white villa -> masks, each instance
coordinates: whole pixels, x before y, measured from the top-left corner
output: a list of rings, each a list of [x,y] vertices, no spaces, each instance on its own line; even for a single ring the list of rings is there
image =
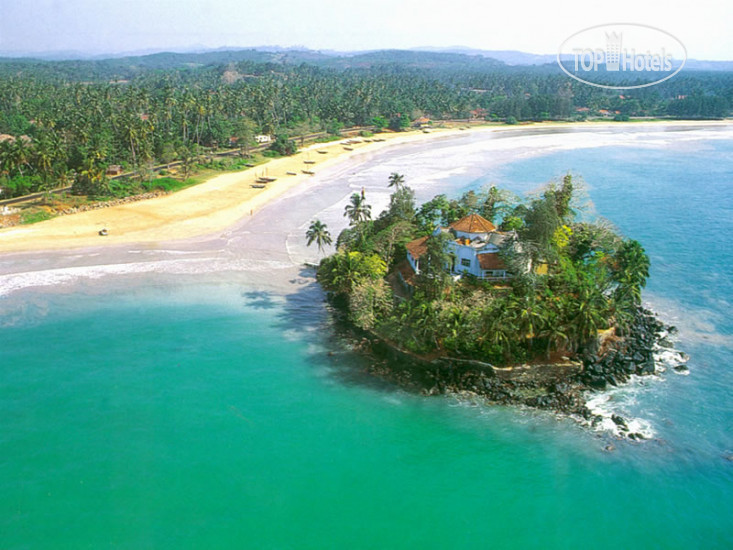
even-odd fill
[[[503,261],[498,254],[500,247],[508,240],[518,246],[518,239],[515,232],[501,232],[490,222],[478,214],[472,214],[453,223],[447,228],[437,227],[433,234],[448,233],[452,237],[446,246],[450,257],[450,264],[445,267],[452,274],[458,276],[468,273],[480,279],[493,280],[504,280],[512,277]],[[406,244],[408,262],[415,274],[420,273],[420,258],[427,252],[427,242],[430,236],[426,236],[412,241]]]

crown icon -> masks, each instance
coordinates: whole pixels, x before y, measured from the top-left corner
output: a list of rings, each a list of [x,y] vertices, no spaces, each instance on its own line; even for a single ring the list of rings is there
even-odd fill
[[[606,37],[606,50],[605,54],[606,70],[609,71],[619,71],[621,53],[622,39],[622,33],[610,32],[612,33],[605,33]]]

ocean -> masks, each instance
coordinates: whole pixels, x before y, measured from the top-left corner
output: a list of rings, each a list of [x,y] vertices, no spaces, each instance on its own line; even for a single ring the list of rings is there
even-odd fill
[[[0,287],[0,549],[79,548],[558,548],[733,548],[733,368],[733,323],[730,316],[733,219],[733,138],[729,130],[613,130],[541,132],[519,138],[478,134],[391,149],[325,175],[320,188],[287,194],[261,221],[254,219],[216,241],[217,262],[196,262],[180,251],[168,251],[143,270],[125,256],[125,268],[80,268],[76,257],[54,272],[57,260],[34,255],[34,271],[23,272],[23,258],[5,262]],[[491,182],[524,194],[570,171],[584,183],[589,201],[582,215],[609,219],[626,235],[642,241],[653,263],[644,301],[679,330],[676,346],[689,355],[688,376],[669,370],[596,396],[597,408],[617,411],[644,424],[652,439],[634,443],[545,412],[485,405],[465,398],[415,396],[364,374],[364,360],[335,335],[323,294],[304,271],[289,291],[266,285],[268,276],[289,258],[296,263],[316,252],[303,246],[303,231],[315,211],[335,231],[349,193],[364,186],[377,211],[387,196],[386,175],[399,170],[423,200],[440,191],[455,195]],[[278,218],[285,233],[268,236],[268,246],[283,242],[287,251],[255,262],[232,257],[231,248],[242,249],[295,201],[306,210]]]

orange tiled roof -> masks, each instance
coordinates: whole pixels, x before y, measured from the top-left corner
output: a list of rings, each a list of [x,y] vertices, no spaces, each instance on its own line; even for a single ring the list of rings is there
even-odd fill
[[[427,249],[427,241],[430,236],[426,236],[414,240],[410,242],[408,242],[405,246],[407,250],[412,256],[413,258],[417,259],[421,256],[426,253]]]
[[[479,265],[483,270],[505,270],[506,266],[502,260],[497,253],[485,253],[478,255]]]
[[[449,227],[457,231],[468,233],[489,233],[495,231],[496,227],[490,222],[478,214],[471,214],[451,224]]]

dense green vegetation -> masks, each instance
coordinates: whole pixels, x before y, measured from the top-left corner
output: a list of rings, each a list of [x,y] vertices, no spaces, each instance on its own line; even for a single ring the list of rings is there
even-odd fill
[[[649,261],[639,242],[621,237],[606,224],[576,221],[581,193],[570,174],[525,201],[494,187],[451,200],[441,195],[417,208],[413,192],[396,173],[389,180],[395,189],[388,208],[373,220],[364,197],[355,193],[345,211],[351,225],[339,235],[336,253],[322,260],[318,270],[318,281],[348,313],[351,322],[364,329],[368,329],[408,350],[423,354],[443,354],[501,364],[522,361],[555,359],[581,352],[596,342],[598,331],[614,327],[621,335],[629,326],[641,302],[641,291],[648,275]],[[431,234],[436,224],[444,226],[470,213],[478,213],[504,229],[517,229],[522,248],[506,247],[501,253],[514,275],[508,286],[470,278],[452,279],[445,270],[447,255],[444,244],[449,235],[432,236],[427,242],[427,252],[420,258],[421,269],[407,292],[394,273],[405,257],[405,244],[414,238]],[[321,235],[326,229],[319,221],[317,227]]]
[[[294,145],[288,138],[322,130],[335,135],[345,126],[364,125],[403,131],[417,118],[501,121],[509,123],[533,120],[580,120],[594,116],[622,119],[639,116],[694,118],[719,118],[727,115],[733,102],[733,74],[725,72],[689,72],[652,87],[623,93],[587,86],[566,77],[556,66],[514,67],[478,56],[441,53],[389,51],[339,57],[307,52],[260,52],[251,51],[191,55],[169,54],[96,61],[64,61],[0,60],[0,133],[10,137],[0,138],[0,184],[6,197],[73,184],[75,193],[109,195],[106,167],[118,164],[141,180],[150,179],[152,165],[181,161],[190,168],[205,149],[237,144],[246,155],[255,135],[262,133],[278,136],[275,146],[280,153],[292,152]]]

